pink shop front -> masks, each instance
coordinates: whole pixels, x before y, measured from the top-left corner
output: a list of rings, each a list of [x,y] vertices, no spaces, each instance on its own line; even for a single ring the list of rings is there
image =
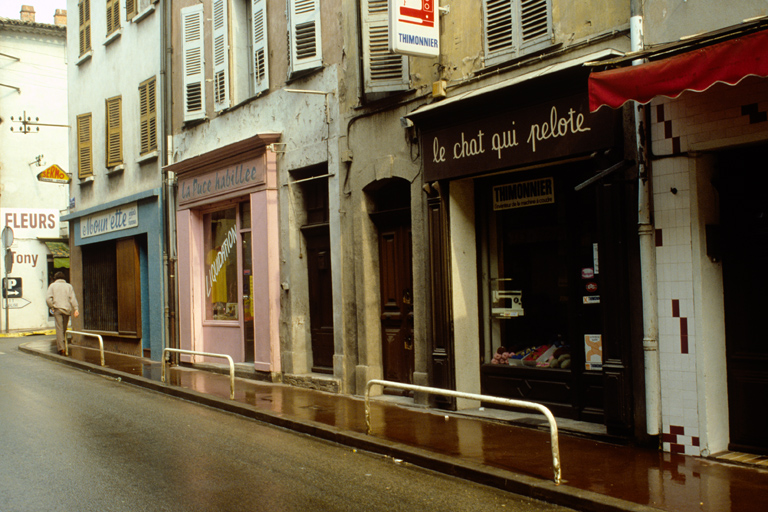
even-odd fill
[[[280,373],[279,329],[279,312],[280,308],[277,181],[275,154],[267,149],[270,144],[277,141],[277,135],[268,134],[256,136],[196,157],[181,161],[167,168],[177,176],[177,222],[179,317],[179,349],[230,355],[234,361],[251,363],[258,372]],[[194,356],[193,362],[223,362],[219,359]]]

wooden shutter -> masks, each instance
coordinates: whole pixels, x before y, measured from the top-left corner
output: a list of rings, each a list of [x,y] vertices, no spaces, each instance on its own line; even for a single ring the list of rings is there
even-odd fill
[[[388,34],[389,17],[388,0],[363,0],[361,4],[363,11],[363,46],[365,93],[405,90],[409,87],[408,57],[389,53]]]
[[[214,110],[219,111],[229,107],[229,38],[228,36],[229,28],[227,8],[227,0],[213,0],[213,54],[214,76],[213,84],[214,88]]]
[[[106,167],[113,167],[123,163],[122,146],[122,118],[121,97],[115,97],[106,100],[106,124],[107,128],[106,139]]]
[[[129,21],[133,19],[138,13],[138,4],[140,0],[126,0],[126,20]]]
[[[79,56],[82,56],[91,50],[91,31],[90,8],[90,0],[81,0],[78,5],[79,21],[79,50],[80,48]]]
[[[292,73],[313,69],[322,66],[322,50],[320,22],[319,0],[289,0],[290,6],[289,17],[290,35],[289,39],[290,45],[290,69]]]
[[[154,77],[142,83],[139,87],[140,107],[140,154],[143,155],[153,152],[157,149],[156,93],[156,79]]]
[[[512,0],[484,0],[486,62],[493,59],[493,57],[507,55],[516,52],[515,35],[515,13]]]
[[[107,35],[111,34],[120,28],[120,4],[119,0],[107,0],[106,16],[107,30]]]
[[[135,238],[117,240],[116,247],[117,297],[117,321],[118,333],[123,334],[141,336],[141,295],[139,253]]]
[[[251,21],[252,49],[254,93],[258,93],[269,89],[268,56],[267,17],[267,11],[266,0],[252,0],[251,9]]]
[[[183,54],[182,63],[183,67],[184,105],[184,121],[200,119],[205,117],[204,45],[203,22],[203,4],[199,4],[181,9],[182,23],[182,50]]]
[[[90,113],[77,116],[77,140],[78,162],[78,178],[84,178],[93,175],[92,154],[92,118]]]
[[[546,45],[551,44],[552,34],[552,29],[550,0],[521,0],[520,27],[521,38],[520,45],[521,50],[533,49],[532,46],[543,44]]]

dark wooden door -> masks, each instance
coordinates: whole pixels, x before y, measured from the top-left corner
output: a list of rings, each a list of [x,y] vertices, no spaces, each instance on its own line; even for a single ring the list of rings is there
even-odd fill
[[[414,367],[413,334],[412,264],[411,251],[411,232],[410,225],[401,224],[388,227],[381,227],[379,233],[381,296],[381,319],[384,379],[404,383],[412,383]]]
[[[311,342],[312,350],[312,371],[320,373],[332,373],[333,369],[334,340],[332,283],[331,277],[330,242],[328,229],[327,225],[303,230],[307,244],[307,255]]]
[[[721,208],[721,221],[723,232],[723,268],[730,433],[730,450],[768,454],[768,339],[768,217],[768,181],[763,153],[753,150],[743,150],[729,154],[720,186]]]

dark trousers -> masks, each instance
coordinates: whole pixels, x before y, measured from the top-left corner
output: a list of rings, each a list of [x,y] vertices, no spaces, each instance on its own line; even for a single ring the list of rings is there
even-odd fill
[[[56,333],[56,338],[57,348],[59,352],[65,351],[65,337],[70,315],[64,313],[62,310],[56,309],[54,312],[55,327]]]

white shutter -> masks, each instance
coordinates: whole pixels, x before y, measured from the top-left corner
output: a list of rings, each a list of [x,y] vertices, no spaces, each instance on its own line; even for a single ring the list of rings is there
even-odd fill
[[[230,95],[229,90],[229,28],[227,8],[227,0],[214,0],[213,3],[213,78],[214,100],[214,110],[219,111],[228,108]]]
[[[492,64],[500,60],[500,58],[517,52],[516,38],[517,8],[513,9],[513,0],[484,0],[484,12],[486,64]]]
[[[409,87],[408,57],[390,53],[388,42],[388,28],[389,24],[388,5],[388,0],[363,0],[360,5],[363,10],[363,54],[365,93],[405,90]]]
[[[513,58],[545,48],[553,43],[552,38],[552,15],[551,0],[484,0],[485,56],[485,65],[494,65]]]
[[[536,49],[544,45],[552,44],[552,28],[550,0],[521,0],[520,7],[521,11],[520,32],[521,39],[520,44],[521,50]]]
[[[322,65],[322,51],[319,0],[290,0],[289,22],[290,28],[290,67],[291,73],[317,68]]]
[[[204,58],[203,5],[200,4],[181,9],[182,25],[182,43],[183,59],[182,57],[184,88],[184,121],[200,119],[205,117],[205,91],[204,68]]]
[[[252,0],[251,9],[252,16],[251,23],[252,47],[252,54],[254,93],[258,93],[269,89],[267,21],[266,0]]]

